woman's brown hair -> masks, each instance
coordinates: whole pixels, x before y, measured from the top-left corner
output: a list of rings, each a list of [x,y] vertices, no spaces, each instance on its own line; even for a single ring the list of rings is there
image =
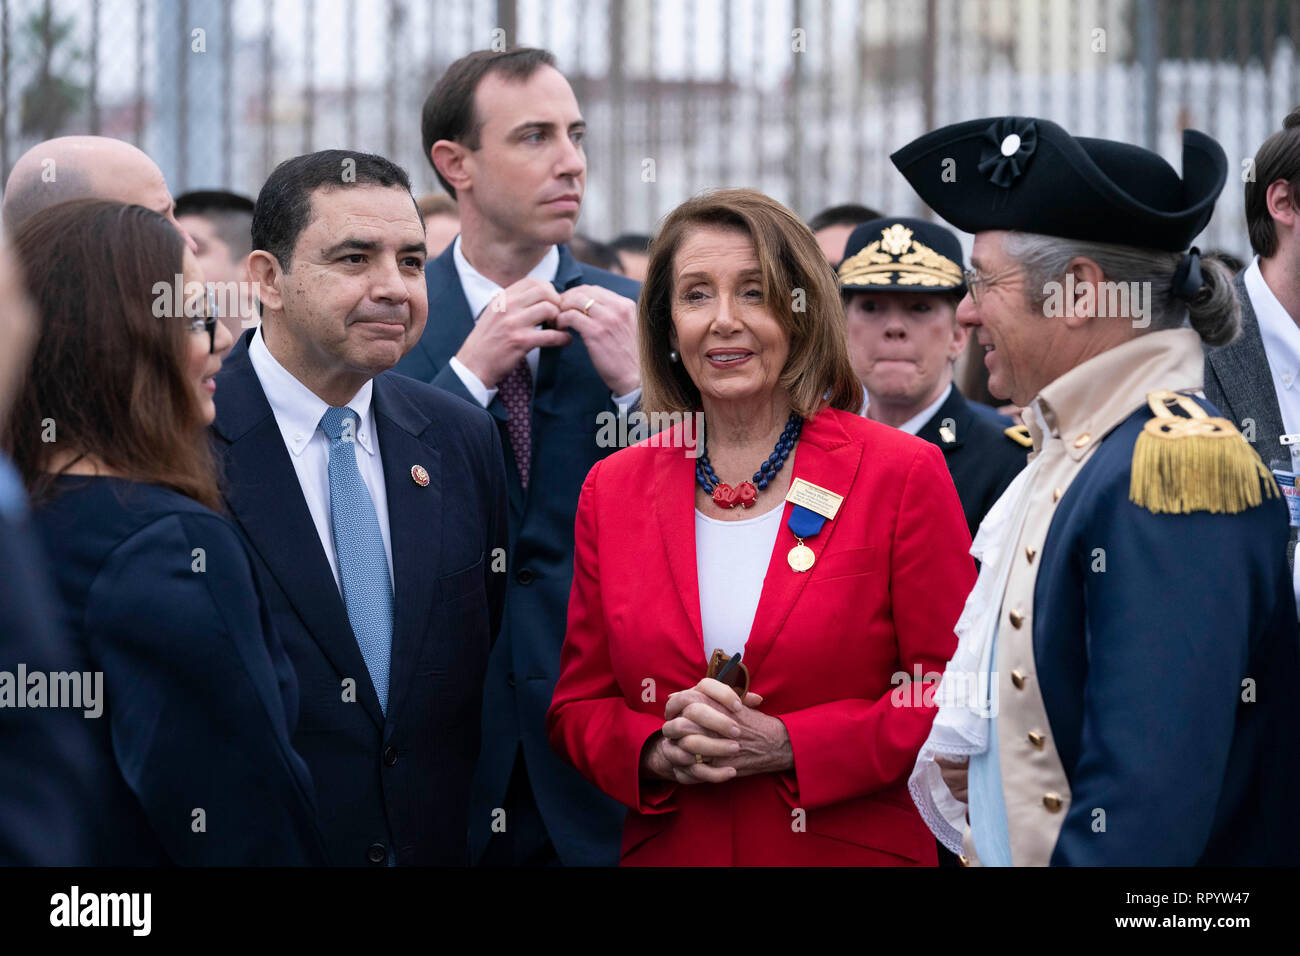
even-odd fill
[[[686,238],[697,228],[718,227],[743,232],[752,240],[762,276],[762,293],[790,342],[789,356],[778,382],[788,392],[793,409],[807,419],[826,405],[858,414],[862,403],[862,389],[850,365],[838,281],[808,227],[786,207],[762,193],[745,188],[710,191],[687,201],[668,214],[650,248],[647,276],[640,295],[638,315],[643,409],[649,412],[693,412],[701,406],[700,392],[681,363],[670,361],[674,257]]]
[[[217,474],[199,404],[184,368],[191,330],[185,316],[174,316],[172,285],[183,272],[184,243],[178,231],[160,215],[142,207],[98,200],[79,200],[54,207],[24,221],[12,239],[38,314],[38,340],[29,372],[12,409],[3,440],[35,503],[49,497],[54,476],[49,470],[54,452],[69,450],[82,457],[91,455],[121,477],[168,487],[215,510],[220,507]],[[166,318],[154,315],[157,283],[166,284]],[[55,441],[47,441],[46,425],[51,424]]]

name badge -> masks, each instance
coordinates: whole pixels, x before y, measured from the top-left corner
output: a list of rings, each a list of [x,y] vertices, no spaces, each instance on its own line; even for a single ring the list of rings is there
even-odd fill
[[[1300,490],[1296,486],[1295,473],[1274,469],[1273,474],[1289,510],[1290,527],[1300,527]]]
[[[844,499],[841,495],[816,485],[801,478],[795,478],[792,483],[785,500],[804,508],[830,520],[834,519]]]

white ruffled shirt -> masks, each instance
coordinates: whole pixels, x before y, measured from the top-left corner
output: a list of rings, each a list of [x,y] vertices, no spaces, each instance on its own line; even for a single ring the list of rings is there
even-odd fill
[[[954,628],[959,642],[934,695],[939,708],[930,732],[919,753],[907,786],[927,826],[952,853],[961,853],[967,805],[955,798],[943,780],[935,756],[966,757],[987,752],[992,717],[996,712],[997,687],[992,656],[1003,596],[1012,565],[1012,556],[1027,516],[1030,493],[1041,458],[1036,457],[1015,479],[982,520],[970,552],[981,564],[979,575]],[[1030,409],[1042,421],[1036,402]]]

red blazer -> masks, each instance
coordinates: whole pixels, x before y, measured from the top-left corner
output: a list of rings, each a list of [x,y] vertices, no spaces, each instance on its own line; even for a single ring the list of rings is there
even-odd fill
[[[812,570],[797,574],[786,561],[797,541],[784,522],[792,506],[787,503],[744,656],[762,711],[783,720],[795,756],[793,773],[756,775],[718,784],[683,785],[639,778],[639,759],[645,740],[661,729],[667,695],[693,686],[705,675],[694,531],[695,461],[679,447],[632,446],[597,463],[586,478],[577,511],[575,567],[560,674],[546,722],[551,744],[597,787],[629,807],[622,844],[622,865],[934,865],[936,843],[912,803],[905,784],[935,715],[928,695],[896,692],[897,673],[941,674],[956,645],[953,627],[976,575],[964,515],[940,450],[925,441],[845,412],[827,408],[806,422],[793,459],[793,475],[845,496],[838,515],[806,543],[817,556]]]

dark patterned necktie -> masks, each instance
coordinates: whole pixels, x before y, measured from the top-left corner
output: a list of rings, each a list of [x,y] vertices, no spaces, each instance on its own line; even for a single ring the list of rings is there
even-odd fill
[[[507,429],[522,486],[527,490],[531,457],[531,416],[532,376],[526,355],[499,386],[500,397],[508,413]]]

